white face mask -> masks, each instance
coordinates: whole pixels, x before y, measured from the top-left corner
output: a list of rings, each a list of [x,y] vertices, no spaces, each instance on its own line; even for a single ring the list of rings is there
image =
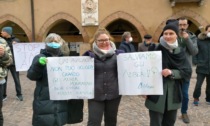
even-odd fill
[[[178,47],[178,41],[176,40],[175,42],[171,44],[169,43],[166,44],[172,49],[174,49]]]
[[[208,38],[210,38],[210,32],[208,32],[207,35]]]
[[[133,40],[133,38],[131,36],[129,39],[129,42],[132,42]]]

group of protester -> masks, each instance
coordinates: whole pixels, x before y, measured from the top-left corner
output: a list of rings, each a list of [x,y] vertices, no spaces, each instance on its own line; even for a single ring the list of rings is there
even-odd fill
[[[143,42],[138,45],[138,52],[147,51],[162,51],[162,70],[161,72],[163,80],[163,95],[151,95],[143,96],[145,99],[145,106],[149,109],[150,126],[174,126],[177,116],[177,110],[181,108],[183,122],[188,123],[190,122],[187,112],[189,99],[188,91],[192,72],[192,55],[193,57],[193,63],[197,65],[197,81],[193,95],[195,105],[199,105],[199,99],[201,92],[201,86],[206,76],[207,79],[206,98],[206,102],[210,104],[210,78],[209,74],[210,70],[209,55],[208,53],[210,44],[210,25],[206,26],[206,32],[199,35],[197,43],[197,37],[191,32],[187,30],[189,24],[187,18],[179,18],[178,20],[174,19],[167,20],[158,44],[152,42],[152,36],[148,34],[144,36]],[[119,93],[117,65],[117,55],[124,53],[128,53],[137,52],[132,43],[133,39],[130,32],[125,32],[122,36],[122,41],[118,50],[116,47],[111,36],[107,30],[103,28],[99,28],[90,41],[92,45],[92,49],[84,53],[83,56],[89,56],[94,59],[94,98],[88,100],[88,126],[100,126],[104,115],[104,122],[106,126],[117,126],[117,120],[118,108],[120,104],[121,96]],[[66,43],[58,34],[50,33],[45,40],[46,45],[37,56],[35,56],[27,73],[27,77],[31,80],[36,81],[36,85],[34,93],[32,126],[61,126],[66,124],[77,123],[81,122],[83,119],[83,100],[60,100],[58,101],[50,100],[49,94],[48,75],[46,67],[47,61],[47,57],[57,57],[68,56],[70,51]],[[19,77],[15,69],[13,57],[12,56],[12,44],[19,41],[11,40],[10,41],[6,38],[0,40],[0,98],[2,99],[6,96],[2,91],[6,81],[7,69],[11,70],[14,80],[16,76],[16,84],[17,96],[21,102],[23,99],[19,81]],[[0,126],[3,126],[2,103],[0,99]],[[11,35],[11,31],[10,27],[2,28],[2,37],[5,31]]]

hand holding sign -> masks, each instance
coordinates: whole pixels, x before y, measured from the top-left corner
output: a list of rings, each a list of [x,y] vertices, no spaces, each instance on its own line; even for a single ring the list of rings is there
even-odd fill
[[[45,57],[40,57],[39,59],[39,63],[44,66],[44,64],[45,66],[47,62],[47,58]]]

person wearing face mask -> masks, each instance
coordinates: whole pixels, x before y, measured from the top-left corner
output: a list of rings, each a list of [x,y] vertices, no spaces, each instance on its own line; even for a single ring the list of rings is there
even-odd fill
[[[122,41],[119,47],[119,49],[124,51],[126,53],[132,52],[136,52],[136,50],[134,46],[131,42],[133,41],[133,39],[130,32],[124,32],[122,36]]]
[[[45,41],[50,42],[57,42],[61,45],[61,49],[60,49],[63,55],[65,56],[69,56],[70,52],[70,50],[67,44],[61,37],[61,36],[55,33],[50,33],[47,37]]]
[[[145,105],[149,110],[150,124],[150,126],[174,126],[177,116],[177,110],[181,107],[182,97],[182,93],[181,89],[182,83],[185,79],[186,80],[190,79],[192,71],[190,64],[186,57],[185,52],[183,48],[179,46],[178,33],[179,35],[178,25],[172,24],[168,24],[164,27],[163,32],[163,36],[160,38],[160,42],[157,46],[157,47],[152,50],[149,47],[149,51],[161,51],[162,53],[162,70],[161,72],[163,80],[163,95],[151,95],[143,96],[146,98]]]
[[[204,33],[200,33],[198,36],[198,47],[199,51],[197,55],[193,57],[193,62],[196,66],[197,80],[194,90],[193,94],[194,102],[193,102],[195,106],[198,106],[199,104],[199,98],[201,94],[201,88],[204,80],[206,77],[206,89],[205,93],[206,97],[205,99],[207,104],[210,105],[210,53],[209,55],[210,49],[210,25],[207,25]]]
[[[118,108],[120,103],[121,97],[119,94],[118,78],[117,65],[117,56],[119,53],[123,53],[123,51],[121,50],[116,50],[116,48],[114,42],[112,42],[112,38],[107,30],[103,28],[99,28],[96,32],[92,40],[91,39],[92,47],[92,51],[88,51],[84,53],[84,56],[89,56],[93,58],[94,58],[94,73],[95,71],[94,78],[94,99],[89,99],[88,102],[88,122],[87,126],[101,126],[101,124],[104,114],[104,122],[105,126],[116,126],[117,124],[117,120]]]
[[[39,54],[35,56],[29,69],[27,72],[27,76],[30,80],[35,81],[36,81],[36,86],[34,92],[33,108],[33,112],[32,125],[35,126],[62,126],[68,123],[68,100],[61,100],[57,101],[53,100],[50,100],[49,91],[48,78],[47,67],[46,65],[48,56],[49,57],[59,57],[63,56],[63,54],[61,50],[61,44],[59,41],[55,41],[55,39],[48,39],[51,38],[56,38],[58,34],[50,34],[46,37],[45,42],[46,44],[45,49],[41,50],[40,54]],[[51,40],[53,41],[48,41]]]

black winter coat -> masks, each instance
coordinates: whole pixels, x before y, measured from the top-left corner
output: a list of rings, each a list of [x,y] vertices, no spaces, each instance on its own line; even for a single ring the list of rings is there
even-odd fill
[[[123,53],[123,51],[119,50],[115,50],[116,53],[109,57],[104,58],[106,59],[101,59],[91,51],[87,51],[84,55],[85,56],[90,56],[94,58],[94,76],[95,74],[94,81],[94,100],[100,101],[107,100],[111,100],[120,97],[119,92],[118,79],[117,66],[117,62],[116,55],[120,53]]]
[[[131,42],[127,43],[124,41],[122,41],[119,47],[119,49],[124,51],[126,53],[132,52],[136,52],[136,50],[134,46]]]
[[[196,69],[196,73],[209,74],[210,74],[210,38],[207,37],[205,33],[200,33],[198,36],[198,41],[197,43],[199,51],[197,55],[193,57],[193,64],[197,65]]]
[[[61,126],[67,123],[68,115],[68,102],[67,100],[57,101],[50,100],[49,93],[48,81],[46,65],[44,66],[39,64],[38,61],[40,57],[50,57],[51,55],[44,50],[41,53],[34,58],[31,66],[28,71],[27,76],[30,80],[36,81],[36,87],[34,92],[33,111],[33,117],[32,122],[33,126]]]

